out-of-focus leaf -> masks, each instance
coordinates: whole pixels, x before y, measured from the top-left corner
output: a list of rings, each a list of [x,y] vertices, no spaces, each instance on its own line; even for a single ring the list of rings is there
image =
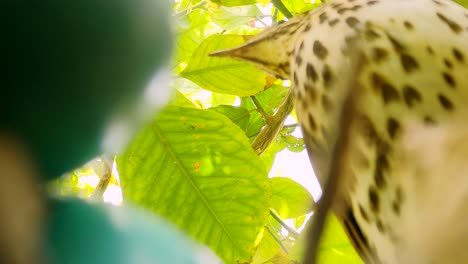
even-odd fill
[[[212,92],[212,104],[213,106],[224,105],[233,105],[236,100],[238,97],[233,95],[223,94]]]
[[[248,6],[234,7],[228,8],[224,7],[218,8],[214,8],[210,9],[210,17],[212,21],[225,30],[231,30],[239,27],[244,25],[248,25],[249,21],[255,20],[257,17],[261,17],[263,15],[256,5],[249,5]]]
[[[272,193],[271,206],[283,219],[295,218],[306,214],[312,212],[312,206],[314,203],[313,199],[311,195],[303,186],[289,178],[283,177],[274,177],[270,179]]]
[[[277,153],[285,149],[286,147],[286,143],[279,137],[276,138],[267,148],[263,153],[262,152],[261,158],[267,170],[270,171],[274,162]]]
[[[254,4],[258,1],[256,0],[210,0],[213,2],[217,4],[230,7],[234,6],[238,6]]]
[[[186,16],[180,17],[176,20],[177,29],[176,52],[176,56],[175,60],[177,65],[183,62],[187,63],[190,59],[200,44],[205,39],[204,32],[206,27],[209,22],[207,12],[201,9],[196,9]]]
[[[306,219],[306,215],[304,215],[293,219],[293,223],[296,230],[302,227]]]
[[[163,110],[151,124],[139,133],[123,154],[117,160],[121,181],[124,200],[133,202],[150,210],[171,221],[199,241],[203,242],[211,248],[227,263],[247,263],[255,253],[257,237],[267,221],[271,192],[269,182],[261,160],[251,148],[243,131],[235,125],[226,117],[213,111],[169,106]]]
[[[319,255],[318,264],[340,264],[344,263],[349,264],[362,264],[362,261],[354,249],[335,216],[331,213],[328,217],[321,243],[319,250]],[[302,231],[298,239],[289,254],[290,259],[296,260],[298,261],[302,259],[304,254],[305,240],[310,224],[306,229]]]
[[[257,93],[265,88],[266,78],[266,74],[252,65],[247,63],[227,58],[209,57],[209,53],[242,44],[244,40],[243,36],[231,35],[213,35],[206,39],[197,49],[191,58],[187,67],[181,72],[181,76],[190,80],[207,90],[220,93],[242,96],[249,96]]]
[[[275,256],[280,249],[279,243],[273,238],[271,233],[266,229],[271,227],[266,227],[264,231],[262,240],[260,243],[256,253],[253,259],[253,264],[262,264],[264,263]],[[272,232],[276,232],[273,229]]]
[[[283,136],[283,139],[286,144],[289,151],[294,152],[301,152],[304,150],[305,146],[302,138],[298,138],[291,135],[285,135],[287,136]]]
[[[468,0],[452,0],[455,2],[466,8],[468,8]]]
[[[183,94],[176,90],[173,95],[172,99],[170,100],[169,105],[184,107],[195,108],[195,105],[183,95]]]

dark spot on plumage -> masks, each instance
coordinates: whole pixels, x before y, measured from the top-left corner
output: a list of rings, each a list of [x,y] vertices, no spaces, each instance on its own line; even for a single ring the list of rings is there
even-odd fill
[[[282,62],[284,63],[280,63],[278,64],[279,70],[280,68],[282,72],[289,74],[290,70],[290,63],[288,62]]]
[[[356,38],[352,36],[346,36],[344,39],[345,44],[347,45],[345,46],[349,46],[354,42],[352,41]]]
[[[322,108],[324,109],[325,113],[328,113],[332,111],[333,107],[332,103],[329,97],[325,94],[323,94],[321,100]]]
[[[352,241],[359,242],[355,244],[356,250],[359,252],[364,252],[368,250],[369,248],[369,244],[368,240],[366,236],[363,232],[358,223],[351,208],[352,207],[348,207],[346,211],[346,215],[344,219],[344,225],[348,235],[350,236]]]
[[[400,205],[397,201],[393,201],[392,204],[392,209],[394,213],[398,216],[400,215],[401,209]]]
[[[408,54],[402,53],[400,56],[400,61],[404,69],[407,73],[410,73],[415,70],[419,68],[419,64],[418,63],[412,56]]]
[[[300,45],[299,46],[299,51],[301,51],[304,47],[304,41],[301,41]]]
[[[428,54],[433,55],[434,55],[434,51],[432,47],[428,45],[426,48],[426,49],[428,53]]]
[[[405,102],[409,108],[413,107],[416,103],[420,103],[422,101],[422,97],[420,93],[412,86],[408,85],[405,85],[402,90],[403,92],[403,97],[405,101]]]
[[[359,204],[359,211],[361,215],[361,216],[363,219],[364,220],[369,223],[370,221],[369,217],[364,209],[362,205]]]
[[[380,209],[380,203],[379,196],[377,191],[376,188],[371,186],[368,191],[368,196],[369,204],[371,209],[374,214],[378,214]]]
[[[366,28],[365,34],[366,40],[372,41],[377,39],[381,37],[377,32],[370,28],[368,28],[367,30]]]
[[[335,9],[337,9],[341,7],[342,5],[342,3],[335,3],[331,4],[331,7]]]
[[[351,16],[345,19],[346,24],[349,26],[349,27],[354,28],[359,24],[359,20],[355,17]]]
[[[436,5],[443,6],[443,5],[440,1],[434,0],[433,1]]]
[[[310,23],[308,23],[304,28],[302,31],[303,33],[304,31],[304,33],[309,31],[311,28],[312,27]]]
[[[299,86],[298,75],[297,77],[297,72],[294,72],[293,75],[293,81],[295,86]]]
[[[403,51],[405,48],[402,44],[393,37],[392,36],[388,36],[389,39],[395,51],[399,53]]]
[[[388,51],[383,48],[379,47],[376,47],[372,49],[372,55],[371,55],[373,60],[378,63],[382,61],[388,57]]]
[[[445,81],[450,87],[455,88],[456,84],[454,77],[449,73],[445,72],[443,72],[442,75]]]
[[[374,178],[377,188],[382,189],[386,187],[386,182],[384,177],[384,173],[389,167],[389,163],[385,153],[379,153],[376,158],[376,165],[374,174]]]
[[[316,102],[317,100],[318,95],[317,94],[317,90],[310,82],[306,82],[304,85],[304,89],[307,95],[308,99],[308,101],[312,102]]]
[[[327,20],[328,18],[328,16],[326,12],[324,12],[320,14],[319,17],[319,23],[321,24]]]
[[[451,60],[445,58],[444,61],[445,66],[450,69],[454,68],[453,67],[453,64],[449,61]]]
[[[404,21],[403,23],[404,27],[408,30],[413,30],[414,28],[413,24],[408,21]]]
[[[404,202],[404,198],[403,191],[401,186],[396,186],[395,191],[395,201],[400,204]]]
[[[453,32],[457,34],[461,32],[462,31],[462,27],[458,24],[444,15],[438,12],[436,14],[439,19],[443,22],[447,24],[447,25]]]
[[[425,116],[423,120],[425,125],[431,126],[436,125],[436,121],[431,117],[429,116]]]
[[[303,110],[304,109],[308,109],[309,107],[309,101],[304,99],[301,94],[300,101],[302,105]]]
[[[385,233],[386,230],[385,227],[380,219],[377,219],[376,222],[376,226],[379,232],[381,233]]]
[[[374,0],[370,1],[368,1],[367,4],[369,6],[371,6],[378,3],[378,1]]]
[[[454,109],[454,105],[453,104],[449,98],[441,94],[438,94],[438,99],[440,104],[444,109],[448,111],[452,111]]]
[[[339,19],[332,19],[334,20],[330,20],[328,23],[330,27],[332,27],[336,25],[339,21]]]
[[[351,10],[349,8],[345,7],[340,7],[342,8],[338,8],[337,11],[338,14],[344,14],[345,12]]]
[[[314,66],[312,64],[308,63],[307,62],[306,69],[306,75],[308,78],[309,79],[313,81],[311,82],[316,82],[318,78],[318,75],[316,71]]]
[[[298,66],[301,66],[303,61],[301,56],[295,56],[295,61]]]
[[[455,59],[461,63],[465,62],[464,61],[464,55],[461,51],[456,48],[453,48],[452,51],[455,58]]]
[[[317,128],[317,124],[314,117],[313,117],[312,113],[309,113],[308,116],[308,122],[309,126],[311,129],[312,130],[316,130]]]
[[[328,53],[328,51],[326,47],[318,40],[315,40],[313,46],[313,51],[314,55],[318,57],[319,59],[323,60],[327,57]]]
[[[381,94],[384,103],[387,104],[393,101],[397,101],[401,98],[396,88],[382,76],[379,74],[375,72],[371,74],[371,82],[375,91]]]
[[[363,115],[359,115],[359,123],[361,126],[361,131],[363,132],[363,136],[366,142],[369,146],[371,146],[376,143],[377,139],[378,141],[377,131],[374,125],[371,120],[367,116]]]
[[[322,71],[322,76],[324,84],[327,87],[325,88],[329,88],[333,80],[333,74],[330,68],[327,64],[325,64]]]
[[[360,9],[361,8],[363,7],[360,5],[356,5],[352,7],[351,8],[352,11],[356,11]]]
[[[395,139],[396,136],[400,129],[400,125],[398,121],[395,119],[391,117],[387,119],[387,130],[388,134],[391,139]]]

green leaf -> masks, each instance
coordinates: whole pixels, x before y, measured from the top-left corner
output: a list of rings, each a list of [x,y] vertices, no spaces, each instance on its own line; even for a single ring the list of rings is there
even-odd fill
[[[241,107],[237,107],[228,105],[221,105],[214,107],[208,109],[217,112],[224,115],[229,118],[232,122],[238,126],[245,132],[248,126],[248,124],[250,116],[250,112],[246,109]]]
[[[286,147],[286,143],[280,138],[282,137],[277,137],[267,148],[263,153],[262,152],[261,158],[264,163],[265,167],[268,171],[270,171],[273,165],[277,153],[285,149]]]
[[[455,2],[466,8],[468,8],[468,0],[454,0],[454,2]]]
[[[287,146],[288,150],[292,152],[297,152],[295,153],[302,152],[305,148],[305,146],[302,138],[298,138],[291,135],[287,135],[282,137]]]
[[[209,57],[208,54],[214,51],[225,49],[229,47],[233,47],[242,44],[244,40],[243,36],[231,35],[213,35],[202,42],[193,55],[185,69],[181,72],[181,76],[190,80],[207,90],[220,93],[242,96],[249,96],[255,94],[264,89],[266,82],[266,74],[248,63],[226,58]]]
[[[265,228],[262,240],[260,243],[256,253],[253,259],[253,263],[264,263],[274,257],[280,249],[280,247],[278,243],[273,237],[271,233],[266,229]],[[272,232],[274,232],[273,229]]]
[[[142,206],[162,216],[175,224],[195,238],[209,246],[227,263],[240,263],[247,262],[254,256],[257,238],[267,221],[269,210],[270,185],[262,162],[251,148],[243,131],[222,115],[211,111],[170,106],[164,109],[149,126],[142,130],[117,161],[120,175],[124,199]]]
[[[175,20],[178,34],[177,33],[176,48],[176,56],[175,60],[177,65],[183,62],[188,62],[196,50],[205,38],[204,33],[205,29],[209,22],[207,12],[201,9],[196,9],[186,16],[181,17]]]
[[[210,0],[213,2],[217,4],[230,7],[235,6],[247,5],[252,4],[254,4],[258,1],[256,0]]]
[[[195,108],[195,105],[183,95],[183,94],[176,90],[173,95],[169,103],[169,105],[184,107]]]
[[[249,5],[247,6],[227,8],[225,7],[218,8],[214,8],[210,9],[210,17],[212,21],[225,30],[230,30],[235,29],[241,26],[246,25],[253,19],[263,16],[263,15],[257,6],[253,5]]]
[[[311,195],[303,186],[289,178],[283,177],[274,177],[270,179],[271,188],[272,192],[271,207],[284,219],[294,218],[302,216],[312,211],[312,206],[314,203],[313,199]]]
[[[335,215],[329,214],[320,246],[318,264],[340,264],[344,263],[349,264],[361,264],[363,263],[359,256],[354,249],[337,219]],[[306,244],[306,237],[310,224],[306,229],[302,231],[298,239],[289,254],[291,259],[299,261],[303,258],[304,252],[304,248]]]

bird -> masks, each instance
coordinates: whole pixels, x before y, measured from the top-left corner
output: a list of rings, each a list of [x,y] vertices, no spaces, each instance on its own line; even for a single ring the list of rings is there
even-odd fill
[[[304,140],[312,165],[324,192],[320,203],[325,213],[329,209],[337,216],[354,247],[365,263],[468,263],[468,256],[462,247],[468,244],[468,227],[464,222],[468,215],[468,178],[465,169],[464,140],[467,136],[466,113],[468,109],[468,10],[450,0],[331,0],[314,9],[266,29],[239,46],[215,52],[210,55],[248,61],[268,73],[279,78],[291,80],[294,103]],[[319,206],[313,218],[319,218]],[[312,235],[311,240],[320,239]]]

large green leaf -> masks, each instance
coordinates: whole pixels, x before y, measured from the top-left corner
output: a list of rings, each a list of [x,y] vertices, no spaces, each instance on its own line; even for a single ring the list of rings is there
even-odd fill
[[[313,199],[311,195],[303,186],[289,178],[283,177],[274,177],[270,179],[272,194],[271,207],[284,219],[294,218],[299,217],[311,212],[313,208],[311,207],[314,203]]]
[[[214,51],[220,50],[239,45],[244,42],[244,37],[235,35],[213,35],[201,43],[191,58],[186,68],[181,72],[181,76],[194,82],[204,89],[220,93],[242,96],[247,96],[255,94],[264,89],[266,82],[266,74],[248,63],[226,58],[209,57],[208,54]]]
[[[255,253],[256,242],[262,228],[266,224],[269,210],[270,186],[262,162],[251,148],[243,131],[234,124],[226,117],[213,111],[169,106],[160,113],[154,121],[135,138],[123,155],[118,158],[118,165],[124,198],[147,208],[168,219],[195,238],[211,247],[226,263],[247,263]]]
[[[361,264],[363,263],[359,256],[354,249],[339,222],[333,214],[329,214],[319,249],[318,264],[340,264],[344,263],[349,264]],[[306,240],[306,235],[310,226],[302,231],[298,239],[289,254],[289,257],[294,260],[301,260],[304,254],[304,248]]]
[[[254,4],[258,1],[256,0],[211,0],[211,1],[220,5],[229,6],[238,6],[245,5]]]

